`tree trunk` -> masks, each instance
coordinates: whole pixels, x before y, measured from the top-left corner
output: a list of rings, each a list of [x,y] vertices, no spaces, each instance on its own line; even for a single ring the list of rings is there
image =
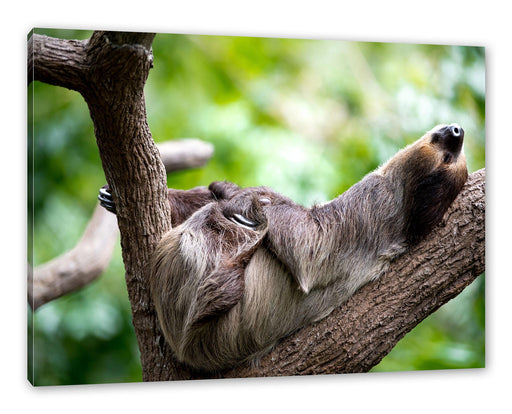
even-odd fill
[[[467,185],[450,210],[443,226],[439,226],[428,238],[394,263],[390,271],[380,280],[363,287],[347,302],[325,319],[285,339],[255,367],[243,366],[225,373],[205,376],[193,372],[176,362],[160,331],[148,289],[148,265],[156,244],[170,225],[170,214],[166,196],[165,171],[147,125],[143,88],[152,64],[151,44],[154,34],[133,33],[95,32],[90,40],[81,42],[60,40],[34,34],[29,42],[29,82],[34,79],[80,91],[88,104],[104,170],[116,204],[128,290],[132,309],[133,321],[141,355],[143,380],[150,381],[219,377],[294,375],[367,371],[381,360],[403,335],[445,302],[456,295],[484,270],[485,214],[485,174],[483,170],[472,175]]]
[[[88,104],[103,167],[116,207],[128,292],[131,304],[133,322],[140,351],[144,380],[153,380],[156,374],[165,377],[171,377],[172,362],[163,363],[160,354],[159,327],[148,290],[148,272],[152,252],[163,234],[170,226],[170,214],[168,202],[165,170],[147,124],[143,89],[153,60],[151,45],[155,34],[112,32],[95,32],[88,41],[61,40],[35,34],[28,40],[29,64],[28,80],[38,80],[80,92]]]
[[[166,373],[167,366],[162,366],[157,338],[158,323],[150,297],[148,279],[151,256],[157,243],[170,226],[170,213],[167,198],[167,190],[165,170],[147,124],[143,90],[153,59],[151,45],[154,34],[130,33],[95,32],[88,43],[86,55],[88,87],[81,91],[89,107],[104,171],[116,205],[128,292],[131,304],[133,322],[140,350],[144,381],[151,380],[155,372],[162,370]]]

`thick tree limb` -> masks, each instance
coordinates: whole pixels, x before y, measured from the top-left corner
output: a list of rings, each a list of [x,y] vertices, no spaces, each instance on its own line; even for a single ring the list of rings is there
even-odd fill
[[[158,342],[159,326],[148,288],[149,273],[151,258],[157,243],[170,227],[170,211],[167,199],[167,189],[165,171],[152,137],[147,122],[143,89],[152,64],[153,55],[150,46],[154,34],[95,32],[89,41],[85,60],[90,64],[88,76],[89,82],[88,88],[82,93],[89,107],[104,171],[116,205],[128,294],[131,302],[132,318],[141,356],[142,376],[145,381],[154,380],[156,373],[171,377],[174,370],[172,359],[163,364],[160,356],[161,348]]]
[[[31,33],[28,42],[28,83],[34,80],[41,81],[53,85],[59,86],[78,91],[83,90],[86,86],[85,77],[87,69],[87,64],[84,58],[87,45],[87,41],[67,40],[53,38],[42,35]]]
[[[166,195],[167,191],[165,171],[147,124],[145,104],[143,90],[152,62],[152,53],[150,46],[154,34],[95,32],[89,41],[85,59],[89,64],[89,86],[82,94],[87,102],[94,125],[96,138],[104,171],[116,206],[128,292],[131,304],[133,323],[139,346],[144,380],[150,379],[158,360],[159,349],[155,340],[158,324],[148,289],[148,275],[152,253],[157,243],[170,225],[170,213]]]

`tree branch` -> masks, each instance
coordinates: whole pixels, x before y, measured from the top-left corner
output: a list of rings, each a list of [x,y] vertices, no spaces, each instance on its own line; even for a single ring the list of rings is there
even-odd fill
[[[85,60],[87,41],[69,40],[58,39],[34,33],[31,33],[28,42],[28,83],[34,80],[78,91],[83,90],[87,84],[85,77],[87,72],[87,65]]]
[[[95,280],[103,271],[109,263],[118,234],[115,216],[98,205],[82,237],[75,247],[61,256],[35,268],[29,282],[28,300],[33,310],[48,302],[80,288]]]
[[[148,381],[160,362],[157,338],[159,330],[157,320],[148,290],[148,275],[151,256],[157,243],[171,224],[165,170],[147,124],[144,94],[144,87],[153,59],[151,47],[154,34],[148,33],[102,32],[97,30],[88,41],[81,42],[53,39],[33,34],[29,48],[29,78],[77,90],[81,93],[89,107],[103,168],[116,206],[128,293],[131,302],[132,318],[140,350],[144,379]],[[163,366],[163,371],[172,370],[172,364]]]
[[[167,141],[158,144],[158,148],[167,173],[182,170],[199,167],[203,166],[211,157],[213,154],[213,145],[204,141],[197,139],[190,138],[177,141]]]
[[[156,339],[159,331],[158,322],[148,289],[150,263],[154,249],[164,233],[171,227],[170,210],[168,202],[165,170],[147,124],[144,90],[144,86],[152,64],[153,55],[150,46],[155,34],[130,33],[94,32],[88,43],[85,59],[88,63],[88,87],[81,92],[88,105],[93,122],[102,165],[116,205],[128,294],[131,302],[132,319],[141,357],[143,380],[151,380],[154,372],[173,370],[172,362],[160,367],[160,348]]]

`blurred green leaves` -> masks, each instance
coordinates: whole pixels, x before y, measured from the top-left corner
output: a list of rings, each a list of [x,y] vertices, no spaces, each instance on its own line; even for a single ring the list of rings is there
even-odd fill
[[[268,185],[306,206],[330,199],[344,191],[403,147],[437,124],[457,122],[466,130],[465,150],[470,173],[485,166],[485,57],[483,48],[473,47],[349,42],[339,41],[157,34],[153,43],[154,64],[145,89],[149,125],[156,142],[182,137],[196,137],[211,142],[215,148],[214,157],[204,168],[176,173],[168,177],[168,186],[185,189],[226,179],[243,186]],[[121,255],[118,248],[111,265],[100,279],[83,289],[46,305],[29,317],[29,371],[39,385],[131,381],[140,381],[140,364],[123,274]],[[73,247],[82,233],[96,204],[97,191],[105,182],[87,106],[78,93],[35,82],[28,127],[33,128],[34,174],[34,237],[34,266],[43,263]],[[395,370],[482,367],[485,362],[485,337],[484,278],[479,278],[472,286],[409,333],[375,370]],[[57,30],[35,30],[40,33],[63,38],[87,39],[92,32]]]

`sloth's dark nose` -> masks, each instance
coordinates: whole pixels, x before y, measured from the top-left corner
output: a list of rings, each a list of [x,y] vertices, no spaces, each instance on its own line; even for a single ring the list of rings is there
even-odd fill
[[[462,147],[464,135],[464,131],[459,125],[454,123],[443,127],[435,133],[433,138],[438,142],[442,149],[456,155],[459,153]]]
[[[464,134],[464,130],[457,124],[451,124],[448,129],[452,136],[456,138],[463,138]]]

